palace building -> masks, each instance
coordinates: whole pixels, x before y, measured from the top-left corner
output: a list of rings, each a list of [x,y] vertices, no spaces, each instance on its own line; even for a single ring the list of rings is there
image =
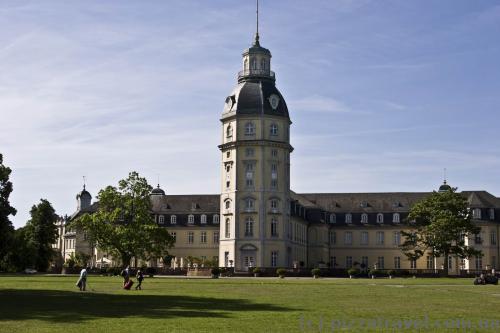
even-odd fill
[[[170,266],[176,267],[188,265],[188,258],[195,257],[203,260],[217,260],[220,267],[233,267],[237,271],[247,271],[253,267],[271,267],[306,268],[315,267],[348,268],[358,264],[379,269],[439,269],[443,263],[443,258],[434,258],[429,254],[416,261],[409,261],[398,247],[402,241],[401,231],[412,227],[406,218],[412,204],[432,193],[294,193],[290,187],[290,158],[293,148],[290,144],[290,116],[285,99],[276,86],[276,75],[271,69],[271,52],[260,45],[258,31],[252,46],[243,52],[242,69],[238,74],[236,86],[226,98],[221,118],[221,130],[220,195],[167,195],[159,186],[151,192],[152,212],[158,224],[167,228],[176,240],[170,254],[175,257]],[[481,226],[481,234],[466,241],[483,251],[484,256],[465,260],[449,258],[449,274],[459,274],[461,270],[480,270],[500,267],[500,245],[498,239],[500,220],[500,199],[485,191],[463,191],[468,200],[475,224]],[[83,234],[65,228],[67,219],[59,222],[59,242],[54,245],[61,253],[63,258],[69,258],[71,253],[80,252],[90,255],[93,265],[114,265],[113,260],[89,245]],[[84,188],[77,196],[77,210],[68,220],[96,210],[96,203],[92,203],[91,194]],[[439,192],[451,189],[445,182],[440,186]],[[166,265],[158,260],[149,265]]]

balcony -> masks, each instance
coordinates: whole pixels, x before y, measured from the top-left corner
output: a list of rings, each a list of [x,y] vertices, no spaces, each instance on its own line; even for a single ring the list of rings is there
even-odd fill
[[[239,81],[244,78],[259,77],[265,77],[270,78],[275,81],[275,73],[272,71],[265,69],[245,69],[247,70],[243,70],[238,73],[238,81]]]

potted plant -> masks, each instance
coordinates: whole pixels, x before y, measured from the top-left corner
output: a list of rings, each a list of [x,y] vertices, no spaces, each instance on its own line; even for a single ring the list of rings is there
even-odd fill
[[[211,270],[211,277],[214,278],[219,278],[219,276],[221,272],[219,268],[217,267],[213,267]]]
[[[316,279],[320,276],[321,272],[322,271],[318,268],[315,268],[311,270],[311,272],[312,276]]]
[[[357,276],[360,272],[361,271],[357,268],[353,267],[354,268],[350,268],[348,271],[349,278],[351,279],[354,277],[352,276]]]
[[[262,272],[262,271],[259,267],[255,267],[253,270],[254,277],[259,277]]]
[[[276,274],[280,277],[278,278],[284,278],[286,274],[286,270],[284,268],[280,268],[276,270]]]
[[[388,273],[390,279],[391,279],[395,276],[396,276],[397,273],[396,270],[389,270]]]

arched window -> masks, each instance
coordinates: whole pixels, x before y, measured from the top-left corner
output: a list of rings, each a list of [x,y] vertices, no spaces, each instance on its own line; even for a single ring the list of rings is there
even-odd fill
[[[377,214],[377,223],[383,223],[384,221],[384,217],[382,213],[378,213],[380,214]]]
[[[261,59],[261,66],[260,66],[262,70],[265,70],[266,68],[266,59]]]
[[[352,223],[352,215],[349,213],[345,215],[345,223],[349,224]]]
[[[278,200],[276,199],[271,199],[270,203],[271,207],[271,209],[275,210],[278,209]]]
[[[255,58],[253,58],[249,61],[251,61],[251,69],[252,69],[256,70],[257,68],[257,59]]]
[[[246,198],[248,199],[245,199],[245,209],[248,211],[252,211],[254,208],[254,199],[250,198]]]
[[[225,236],[226,238],[230,238],[231,234],[230,227],[230,220],[228,217],[225,222]]]
[[[329,222],[332,223],[336,223],[336,215],[334,214],[330,214],[329,218]]]
[[[254,123],[250,122],[247,122],[245,125],[245,135],[254,135],[255,133],[255,127]]]
[[[172,224],[176,224],[177,220],[177,219],[176,215],[171,215],[170,219],[170,223]]]
[[[231,138],[233,135],[233,130],[231,125],[229,124],[226,129],[226,136],[227,138]]]
[[[215,214],[214,216],[213,214],[213,222],[214,224],[218,224],[219,222],[219,215]]]
[[[246,71],[248,70],[248,61],[245,57],[244,62],[244,69],[243,67],[244,71]]]
[[[399,223],[400,221],[400,214],[398,213],[394,213],[393,216],[393,223]]]
[[[250,237],[253,236],[253,231],[254,221],[252,217],[247,217],[245,220],[245,235],[246,237]]]
[[[271,124],[270,129],[270,133],[273,137],[274,136],[278,135],[278,126],[275,124]]]
[[[207,223],[207,217],[204,213],[203,215],[201,215],[200,223],[205,224]]]
[[[365,213],[364,212],[361,216],[361,223],[365,223],[364,224],[368,223],[368,215]]]
[[[225,203],[225,207],[226,209],[230,209],[231,207],[231,201],[230,200],[226,200]]]
[[[159,224],[164,224],[164,215],[159,215]]]
[[[189,216],[188,214],[188,224],[194,224],[194,215],[190,214]]]

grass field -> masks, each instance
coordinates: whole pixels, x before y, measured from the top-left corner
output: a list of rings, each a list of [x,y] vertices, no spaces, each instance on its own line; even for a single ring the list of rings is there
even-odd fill
[[[471,279],[358,279],[254,278],[189,279],[183,278],[145,278],[143,291],[126,291],[121,289],[121,277],[89,277],[89,291],[80,293],[75,286],[76,277],[38,276],[0,276],[0,332],[333,332],[500,332],[500,286],[473,286]],[[460,324],[462,328],[470,325],[477,329],[445,329]],[[481,320],[489,320],[488,328],[478,329]],[[446,321],[453,319],[464,319],[459,323]],[[391,329],[402,324],[403,329]]]

